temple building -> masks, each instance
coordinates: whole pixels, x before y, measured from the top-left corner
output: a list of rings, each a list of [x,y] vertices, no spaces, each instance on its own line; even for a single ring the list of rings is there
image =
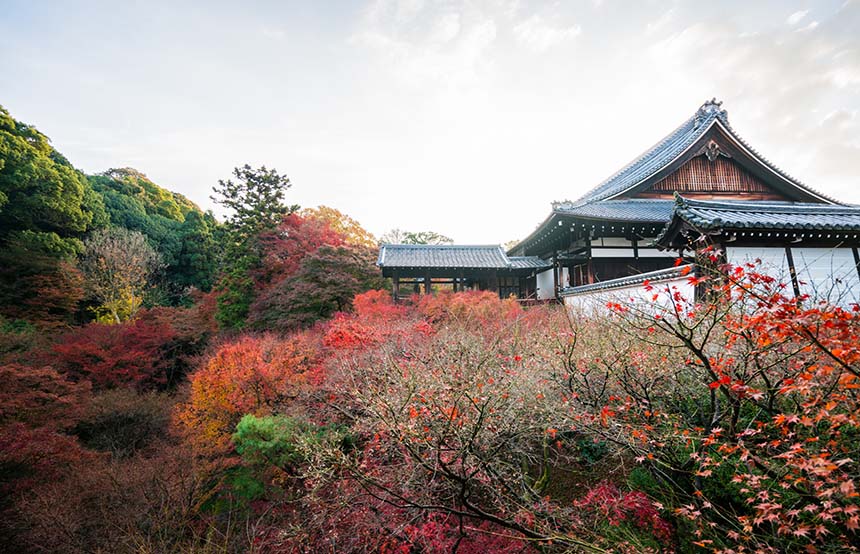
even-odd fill
[[[641,281],[678,279],[677,260],[680,256],[691,263],[703,238],[721,248],[730,263],[758,259],[791,282],[795,293],[860,297],[860,206],[843,204],[801,183],[765,159],[734,131],[720,102],[713,100],[704,103],[693,116],[625,167],[575,201],[555,202],[549,215],[529,236],[505,253],[498,247],[449,246],[437,247],[382,246],[379,264],[386,276],[419,278],[427,287],[433,278],[445,278],[456,286],[497,290],[503,296],[560,300],[574,305],[607,291],[641,287]]]
[[[536,298],[535,275],[552,269],[552,263],[537,256],[508,256],[500,245],[469,246],[465,245],[418,245],[386,244],[381,246],[378,264],[384,276],[392,279],[394,298],[421,292],[429,293],[434,284],[449,286],[455,291],[466,290],[485,290],[498,291],[501,297],[506,298],[510,296],[523,299]]]

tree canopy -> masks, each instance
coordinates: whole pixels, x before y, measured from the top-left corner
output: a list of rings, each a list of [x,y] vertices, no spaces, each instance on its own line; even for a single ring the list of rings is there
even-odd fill
[[[164,189],[153,182],[140,171],[130,168],[108,170],[101,174],[87,177],[93,188],[102,196],[112,225],[140,232],[160,255],[165,265],[164,282],[166,295],[173,300],[181,299],[187,289],[192,288],[208,291],[214,282],[220,250],[219,242],[215,239],[219,225],[212,214],[203,212],[197,206],[182,195]]]
[[[395,228],[382,235],[379,242],[383,244],[404,244],[427,245],[452,244],[454,239],[433,231],[419,231],[417,232],[407,231]]]
[[[106,225],[108,220],[100,197],[92,190],[84,176],[50,145],[49,139],[33,127],[16,120],[0,105],[0,243],[7,243],[13,239],[33,250],[65,257],[71,256],[81,250],[80,239],[88,230]]]

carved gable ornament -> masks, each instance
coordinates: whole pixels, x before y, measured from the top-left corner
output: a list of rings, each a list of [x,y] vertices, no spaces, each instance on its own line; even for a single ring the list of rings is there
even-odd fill
[[[729,153],[722,149],[718,143],[714,140],[710,140],[707,144],[702,147],[696,154],[696,156],[705,155],[709,161],[713,162],[721,155],[728,158],[732,157]]]

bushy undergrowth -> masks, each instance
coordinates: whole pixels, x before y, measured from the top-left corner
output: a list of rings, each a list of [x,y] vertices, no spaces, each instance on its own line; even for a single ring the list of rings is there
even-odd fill
[[[1,367],[5,377],[27,374],[27,380],[0,390],[6,405],[23,407],[3,410],[0,450],[7,518],[4,530],[22,550],[91,551],[106,547],[118,552],[207,551],[232,552],[699,552],[851,551],[858,547],[857,434],[860,345],[858,310],[786,297],[782,286],[750,266],[688,276],[696,285],[707,279],[713,291],[706,305],[683,297],[678,290],[645,283],[655,302],[613,298],[603,313],[573,314],[558,306],[524,309],[491,293],[444,293],[394,305],[384,290],[356,295],[351,310],[306,330],[284,334],[245,334],[222,340],[196,362],[186,392],[138,396],[139,380],[124,380],[125,389],[92,392],[80,373],[44,368],[34,373],[13,362]]]

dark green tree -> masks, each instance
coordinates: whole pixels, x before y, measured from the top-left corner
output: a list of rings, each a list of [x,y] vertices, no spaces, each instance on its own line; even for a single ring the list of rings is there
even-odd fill
[[[41,324],[55,324],[68,323],[81,297],[80,276],[73,266],[74,257],[83,249],[82,237],[90,230],[108,225],[108,217],[101,198],[89,185],[85,177],[51,146],[48,138],[33,127],[15,120],[0,106],[0,314]]]
[[[210,213],[204,214],[189,211],[179,231],[181,248],[175,267],[169,268],[174,281],[179,285],[185,287],[194,287],[206,292],[212,288],[216,274],[220,248],[213,232],[218,223]]]
[[[211,235],[219,225],[211,214],[204,214],[198,207],[183,196],[159,187],[139,171],[129,168],[107,170],[103,174],[88,176],[93,188],[102,196],[113,225],[140,232],[146,236],[151,246],[157,250],[165,264],[162,280],[158,288],[152,291],[148,302],[177,304],[184,302],[191,287],[206,291],[210,290],[216,274],[219,244]]]
[[[264,166],[254,170],[248,164],[234,169],[233,174],[236,180],[219,180],[218,185],[212,188],[215,194],[211,197],[213,201],[224,206],[231,212],[226,222],[227,228],[231,235],[232,240],[238,242],[255,241],[261,233],[274,230],[285,216],[298,210],[299,205],[288,205],[284,203],[285,192],[292,186],[288,177],[280,174],[274,169],[268,169]]]
[[[81,250],[81,238],[89,229],[106,225],[107,217],[101,200],[90,188],[84,176],[72,167],[65,157],[52,148],[48,138],[34,128],[12,118],[6,109],[0,106],[0,245],[15,241],[18,245],[39,253],[69,258]]]
[[[214,188],[213,201],[226,207],[231,212],[225,224],[226,232],[225,261],[219,287],[218,309],[215,317],[223,327],[233,329],[242,328],[245,324],[250,307],[255,297],[255,282],[253,276],[262,267],[263,247],[260,240],[261,235],[274,231],[285,216],[299,209],[298,205],[288,205],[284,203],[285,192],[292,186],[288,177],[264,166],[254,169],[247,165],[233,169],[234,179],[220,180]]]

